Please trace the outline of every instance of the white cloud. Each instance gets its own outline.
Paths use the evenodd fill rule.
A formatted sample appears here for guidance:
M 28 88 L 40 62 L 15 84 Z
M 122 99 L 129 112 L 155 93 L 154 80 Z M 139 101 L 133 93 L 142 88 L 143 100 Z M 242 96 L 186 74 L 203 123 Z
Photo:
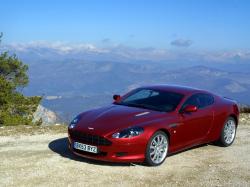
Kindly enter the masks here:
M 105 49 L 99 48 L 92 44 L 86 43 L 68 43 L 57 41 L 59 42 L 51 42 L 39 41 L 35 41 L 37 42 L 21 43 L 15 43 L 9 44 L 6 46 L 17 51 L 26 51 L 30 49 L 39 49 L 43 48 L 50 49 L 57 51 L 59 53 L 68 53 L 85 51 L 101 53 L 109 52 Z
M 87 55 L 93 57 L 96 59 L 103 60 L 103 58 L 110 60 L 149 60 L 153 61 L 162 60 L 171 60 L 194 61 L 203 61 L 222 62 L 242 60 L 250 60 L 250 50 L 242 50 L 220 51 L 202 51 L 178 50 L 164 49 L 148 47 L 149 48 L 136 48 L 123 45 L 114 45 L 103 47 L 88 43 L 78 43 L 54 42 L 50 42 L 38 41 L 40 42 L 18 43 L 14 43 L 6 45 L 1 45 L 2 50 L 7 50 L 12 51 L 18 54 L 24 53 L 28 54 L 32 52 L 36 54 L 40 57 L 44 56 L 46 59 L 46 54 L 50 53 L 49 57 L 54 54 L 59 55 L 63 58 L 66 55 L 73 58 L 77 57 L 79 58 L 83 58 Z

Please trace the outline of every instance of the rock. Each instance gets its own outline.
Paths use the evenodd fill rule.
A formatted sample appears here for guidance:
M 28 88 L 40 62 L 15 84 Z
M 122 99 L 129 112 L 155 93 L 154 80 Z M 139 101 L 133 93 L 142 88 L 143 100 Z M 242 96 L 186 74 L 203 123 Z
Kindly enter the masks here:
M 42 125 L 51 125 L 58 124 L 59 120 L 60 122 L 58 115 L 54 112 L 46 108 L 41 105 L 39 105 L 36 111 L 33 116 L 34 116 L 33 122 L 38 122 L 41 118 L 42 120 Z

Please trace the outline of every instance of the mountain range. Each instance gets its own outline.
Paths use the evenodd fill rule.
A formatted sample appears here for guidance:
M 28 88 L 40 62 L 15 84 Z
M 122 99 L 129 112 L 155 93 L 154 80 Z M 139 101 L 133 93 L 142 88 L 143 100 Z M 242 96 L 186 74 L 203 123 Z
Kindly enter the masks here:
M 66 54 L 46 48 L 38 49 L 15 50 L 12 47 L 10 50 L 16 53 L 23 61 L 29 65 L 29 71 L 30 83 L 28 87 L 23 90 L 25 95 L 44 95 L 43 104 L 46 107 L 57 113 L 63 119 L 67 121 L 80 112 L 95 107 L 101 106 L 112 102 L 112 94 L 123 94 L 128 91 L 141 85 L 156 84 L 176 84 L 195 87 L 209 90 L 223 96 L 229 97 L 236 100 L 240 103 L 246 104 L 250 104 L 250 61 L 235 56 L 227 62 L 221 62 L 197 59 L 191 60 L 180 59 L 156 60 L 146 60 L 140 59 L 135 60 L 126 58 L 122 60 L 122 56 L 114 55 L 108 57 L 99 52 L 93 51 L 82 53 L 71 52 Z
M 195 87 L 210 90 L 220 95 L 232 98 L 241 103 L 249 104 L 250 88 L 250 74 L 246 72 L 232 72 L 199 65 L 195 66 L 172 69 L 168 68 L 168 64 L 141 64 L 110 62 L 95 62 L 67 61 L 65 62 L 37 64 L 30 66 L 30 86 L 25 91 L 26 94 L 39 95 L 45 95 L 44 104 L 47 107 L 60 113 L 60 115 L 65 116 L 70 119 L 74 115 L 84 110 L 94 107 L 100 106 L 111 102 L 112 95 L 117 93 L 122 94 L 132 89 L 142 85 L 153 84 L 177 84 Z M 48 96 L 56 96 L 58 97 L 52 98 Z

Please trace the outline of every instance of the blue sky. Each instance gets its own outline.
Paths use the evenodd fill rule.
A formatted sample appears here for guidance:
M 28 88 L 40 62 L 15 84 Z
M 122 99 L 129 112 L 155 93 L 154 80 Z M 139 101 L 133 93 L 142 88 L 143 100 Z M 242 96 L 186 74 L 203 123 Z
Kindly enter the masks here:
M 4 43 L 40 41 L 45 41 L 52 42 L 57 41 L 87 43 L 104 46 L 119 44 L 139 48 L 145 48 L 149 47 L 182 50 L 195 50 L 199 49 L 206 50 L 233 50 L 238 49 L 243 50 L 250 50 L 250 1 L 245 0 L 171 0 L 146 0 L 142 1 L 138 0 L 86 0 L 78 1 L 74 0 L 70 1 L 56 0 L 29 1 L 25 0 L 21 1 L 17 0 L 0 0 L 1 7 L 0 16 L 0 31 L 4 33 Z

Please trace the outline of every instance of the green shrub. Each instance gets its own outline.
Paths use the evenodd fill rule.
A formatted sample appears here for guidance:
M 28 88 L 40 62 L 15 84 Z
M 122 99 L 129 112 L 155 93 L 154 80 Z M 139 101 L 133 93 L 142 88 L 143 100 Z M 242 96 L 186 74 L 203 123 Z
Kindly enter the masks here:
M 26 97 L 19 91 L 23 88 L 28 85 L 29 80 L 27 74 L 28 66 L 24 64 L 14 55 L 10 55 L 6 52 L 0 53 L 0 125 L 28 125 L 32 124 L 33 114 L 36 111 L 37 107 L 41 100 L 41 97 L 37 96 L 31 97 Z M 1 35 L 0 38 L 1 40 Z

